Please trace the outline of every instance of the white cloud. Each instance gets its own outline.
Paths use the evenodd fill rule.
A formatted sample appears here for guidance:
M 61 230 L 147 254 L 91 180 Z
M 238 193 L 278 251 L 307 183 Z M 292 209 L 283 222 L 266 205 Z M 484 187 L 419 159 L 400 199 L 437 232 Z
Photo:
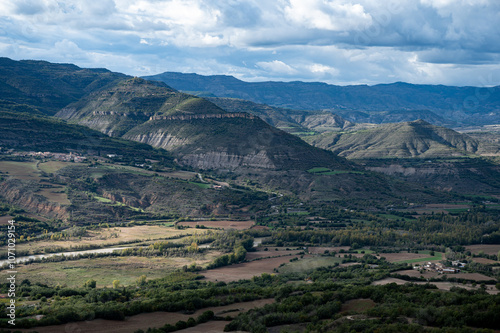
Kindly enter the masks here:
M 317 63 L 310 65 L 309 68 L 312 73 L 326 74 L 337 75 L 339 74 L 339 71 L 335 68 L 321 64 L 315 64 Z
M 301 25 L 307 28 L 331 30 L 336 31 L 342 31 L 366 26 L 372 22 L 371 16 L 365 12 L 362 4 L 352 4 L 352 2 L 348 2 L 336 0 L 312 0 L 308 1 L 298 0 L 290 0 L 290 4 L 284 8 L 285 16 L 293 23 Z
M 472 84 L 479 82 L 479 76 L 489 72 L 499 76 L 500 38 L 496 23 L 500 21 L 500 2 L 493 0 L 392 0 L 383 2 L 378 0 L 280 0 L 276 1 L 242 0 L 211 1 L 207 0 L 2 0 L 0 4 L 0 51 L 2 55 L 18 59 L 35 58 L 59 62 L 74 62 L 81 66 L 104 67 L 134 75 L 151 74 L 169 70 L 215 74 L 233 74 L 245 79 L 320 80 L 336 83 L 366 83 L 389 82 L 398 80 L 422 83 Z
M 272 73 L 279 74 L 284 74 L 288 75 L 297 73 L 297 70 L 295 69 L 283 62 L 278 60 L 272 60 L 274 61 L 266 62 L 257 62 L 256 65 L 261 68 Z

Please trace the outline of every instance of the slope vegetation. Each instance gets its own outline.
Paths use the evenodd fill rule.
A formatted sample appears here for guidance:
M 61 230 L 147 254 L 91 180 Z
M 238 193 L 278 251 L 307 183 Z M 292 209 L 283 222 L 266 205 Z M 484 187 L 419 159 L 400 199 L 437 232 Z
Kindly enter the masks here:
M 224 98 L 208 97 L 207 99 L 228 112 L 247 112 L 256 115 L 271 125 L 292 134 L 303 135 L 313 131 L 317 132 L 332 131 L 339 131 L 347 128 L 351 128 L 355 125 L 341 117 L 330 112 L 321 111 L 299 110 L 286 109 L 234 98 Z
M 340 133 L 330 133 L 308 138 L 309 142 L 315 146 L 330 150 L 348 158 L 391 158 L 432 157 L 465 156 L 469 154 L 477 153 L 480 148 L 480 143 L 474 139 L 468 136 L 443 127 L 435 126 L 421 120 L 392 124 L 386 124 L 373 128 L 359 131 Z
M 217 169 L 232 170 L 242 167 L 274 169 L 299 169 L 306 170 L 317 165 L 347 166 L 348 162 L 327 151 L 312 147 L 298 138 L 272 127 L 257 117 L 241 112 L 228 113 L 207 100 L 175 91 L 163 84 L 135 78 L 122 81 L 110 88 L 101 90 L 67 106 L 56 115 L 62 118 L 92 128 L 112 136 L 145 143 L 171 151 L 177 156 L 180 163 L 186 165 L 203 169 Z
M 1 98 L 0 105 L 6 102 L 12 102 L 23 105 L 29 105 L 47 115 L 53 115 L 68 104 L 76 101 L 87 94 L 122 79 L 128 76 L 123 74 L 111 72 L 105 69 L 83 69 L 71 64 L 55 64 L 43 61 L 36 61 L 30 60 L 16 61 L 6 58 L 0 58 L 0 94 Z

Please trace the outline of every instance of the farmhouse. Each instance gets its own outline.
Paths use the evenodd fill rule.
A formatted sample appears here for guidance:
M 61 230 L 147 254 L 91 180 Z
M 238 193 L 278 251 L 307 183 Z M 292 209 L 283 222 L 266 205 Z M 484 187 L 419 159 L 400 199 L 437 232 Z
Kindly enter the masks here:
M 428 271 L 442 273 L 446 274 L 453 273 L 459 273 L 460 271 L 460 269 L 454 268 L 450 268 L 445 266 L 441 263 L 437 263 L 427 262 L 423 267 L 423 269 Z

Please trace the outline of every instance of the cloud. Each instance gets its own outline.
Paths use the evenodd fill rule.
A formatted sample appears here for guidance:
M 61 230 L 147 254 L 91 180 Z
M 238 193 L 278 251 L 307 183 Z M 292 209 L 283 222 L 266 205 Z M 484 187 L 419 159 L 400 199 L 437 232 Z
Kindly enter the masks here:
M 281 0 L 271 1 L 249 0 L 101 0 L 97 1 L 69 0 L 5 0 L 0 3 L 0 51 L 2 55 L 17 59 L 34 58 L 60 62 L 74 62 L 79 66 L 104 67 L 134 75 L 153 74 L 167 70 L 193 72 L 205 74 L 231 74 L 249 80 L 320 80 L 340 84 L 404 81 L 417 83 L 478 84 L 481 75 L 491 74 L 500 77 L 500 33 L 496 23 L 500 21 L 500 2 L 493 0 L 359 0 Z
M 335 0 L 331 1 L 323 0 L 312 0 L 308 1 L 298 0 L 290 0 L 289 5 L 285 7 L 285 17 L 292 22 L 298 24 L 307 28 L 340 31 L 348 29 L 364 27 L 372 22 L 371 16 L 365 12 L 362 4 L 354 4 L 347 2 Z
M 295 69 L 283 62 L 278 60 L 272 60 L 274 61 L 266 62 L 257 62 L 256 65 L 261 68 L 267 71 L 277 74 L 284 74 L 289 75 L 298 73 L 296 69 Z

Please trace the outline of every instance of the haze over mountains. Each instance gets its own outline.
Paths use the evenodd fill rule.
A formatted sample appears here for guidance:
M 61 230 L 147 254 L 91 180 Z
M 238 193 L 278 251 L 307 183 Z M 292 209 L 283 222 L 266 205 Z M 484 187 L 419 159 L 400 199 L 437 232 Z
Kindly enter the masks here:
M 482 125 L 500 122 L 500 87 L 479 88 L 475 87 L 458 87 L 438 85 L 416 85 L 400 82 L 370 86 L 365 85 L 349 86 L 338 86 L 317 82 L 245 82 L 230 76 L 219 75 L 209 76 L 171 72 L 146 77 L 144 78 L 161 81 L 178 90 L 187 91 L 206 96 L 238 98 L 284 108 L 311 110 L 330 110 L 350 121 L 357 122 L 387 123 L 422 119 L 437 125 L 455 126 Z

